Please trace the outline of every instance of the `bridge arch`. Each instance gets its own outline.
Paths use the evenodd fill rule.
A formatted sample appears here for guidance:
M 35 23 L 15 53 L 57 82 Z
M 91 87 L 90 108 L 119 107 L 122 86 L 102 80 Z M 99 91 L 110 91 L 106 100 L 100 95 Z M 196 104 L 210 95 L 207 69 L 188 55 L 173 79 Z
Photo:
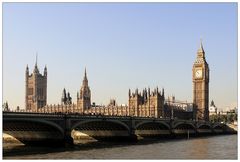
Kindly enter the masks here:
M 213 125 L 213 129 L 223 129 L 224 128 L 224 124 L 220 123 L 217 123 Z
M 24 122 L 28 123 L 32 122 L 30 123 L 35 123 L 41 125 L 41 124 L 52 127 L 53 128 L 57 130 L 63 135 L 64 135 L 64 129 L 59 125 L 53 122 L 47 120 L 35 119 L 29 119 L 23 118 L 25 119 L 20 118 L 22 119 L 13 119 L 15 120 L 9 119 L 4 119 L 3 122 L 5 126 L 6 124 L 11 122 L 12 123 L 16 123 L 20 122 L 24 123 Z M 3 130 L 4 132 L 4 127 Z
M 213 127 L 209 124 L 200 124 L 196 127 L 199 129 L 211 129 Z
M 25 144 L 30 144 L 30 145 L 34 144 L 43 145 L 49 145 L 53 144 L 56 145 L 63 144 L 60 142 L 63 142 L 64 138 L 64 129 L 59 125 L 58 124 L 51 121 L 46 120 L 34 119 L 18 118 L 16 119 L 4 119 L 3 122 L 3 133 L 5 133 L 13 137 L 19 141 Z
M 194 124 L 192 123 L 182 122 L 178 122 L 180 123 L 176 123 L 173 127 L 173 129 L 182 128 L 186 128 L 184 127 L 189 128 L 195 129 L 196 128 Z
M 120 121 L 114 120 L 104 120 L 100 119 L 98 120 L 90 120 L 80 121 L 74 124 L 71 128 L 71 130 L 73 130 L 77 128 L 77 127 L 85 124 L 94 123 L 110 124 L 115 124 L 113 125 L 119 126 L 123 128 L 129 132 L 130 132 L 130 129 L 128 125 Z
M 155 122 L 151 121 L 143 121 L 135 125 L 135 129 L 137 129 L 141 126 L 145 125 L 146 124 L 150 124 L 154 123 L 160 125 L 158 126 L 162 126 L 168 129 L 170 129 L 170 125 L 167 124 L 167 123 L 160 121 L 153 121 Z

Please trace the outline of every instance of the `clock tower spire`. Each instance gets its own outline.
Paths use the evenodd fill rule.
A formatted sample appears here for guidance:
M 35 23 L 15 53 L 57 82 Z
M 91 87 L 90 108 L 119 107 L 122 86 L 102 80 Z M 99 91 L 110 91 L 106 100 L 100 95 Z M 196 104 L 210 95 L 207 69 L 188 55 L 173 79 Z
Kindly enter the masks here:
M 193 102 L 195 106 L 196 118 L 198 120 L 203 120 L 208 121 L 209 119 L 209 112 L 208 108 L 209 102 L 209 68 L 205 58 L 205 52 L 203 48 L 202 42 L 201 40 L 200 47 L 197 52 L 197 57 L 193 65 L 192 73 L 193 87 Z

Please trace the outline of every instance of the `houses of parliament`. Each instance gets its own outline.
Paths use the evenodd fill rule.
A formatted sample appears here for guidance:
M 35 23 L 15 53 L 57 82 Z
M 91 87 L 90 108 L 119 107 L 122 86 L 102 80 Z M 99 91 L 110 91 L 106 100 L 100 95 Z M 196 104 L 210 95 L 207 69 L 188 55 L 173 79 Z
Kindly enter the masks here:
M 197 57 L 193 65 L 192 71 L 193 91 L 193 103 L 177 101 L 174 96 L 169 97 L 165 97 L 164 88 L 160 91 L 157 87 L 152 90 L 146 88 L 141 91 L 137 89 L 132 92 L 129 88 L 128 97 L 128 105 L 117 105 L 115 100 L 111 100 L 108 105 L 101 106 L 91 102 L 91 91 L 88 83 L 87 72 L 85 68 L 83 80 L 80 88 L 77 93 L 77 102 L 73 104 L 71 94 L 64 89 L 63 92 L 60 104 L 48 105 L 47 102 L 47 67 L 44 68 L 43 74 L 40 73 L 36 61 L 33 72 L 30 75 L 28 65 L 26 68 L 25 81 L 26 79 L 25 102 L 27 111 L 32 112 L 59 113 L 69 113 L 92 114 L 108 115 L 127 116 L 147 117 L 162 118 L 174 118 L 183 119 L 202 120 L 209 121 L 209 115 L 208 109 L 209 99 L 209 68 L 205 58 L 205 52 L 201 43 L 197 53 Z

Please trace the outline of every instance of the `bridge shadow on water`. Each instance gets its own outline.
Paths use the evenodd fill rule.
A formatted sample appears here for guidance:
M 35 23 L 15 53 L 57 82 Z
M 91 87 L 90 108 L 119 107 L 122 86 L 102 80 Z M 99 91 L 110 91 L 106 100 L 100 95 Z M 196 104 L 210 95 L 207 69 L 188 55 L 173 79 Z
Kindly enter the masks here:
M 58 153 L 68 151 L 74 152 L 77 151 L 85 151 L 93 149 L 111 148 L 122 147 L 130 146 L 135 145 L 147 145 L 151 144 L 160 143 L 175 142 L 181 140 L 187 140 L 187 137 L 175 138 L 170 138 L 172 139 L 166 138 L 158 138 L 154 137 L 156 138 L 144 138 L 134 142 L 124 141 L 115 141 L 117 140 L 111 141 L 107 141 L 87 140 L 81 140 L 83 141 L 77 140 L 76 139 L 73 146 L 65 147 L 58 147 L 54 146 L 50 147 L 40 146 L 30 146 L 17 143 L 3 143 L 3 160 L 5 156 L 6 157 L 21 156 L 39 154 Z M 201 137 L 197 137 L 200 138 L 208 138 L 211 136 L 203 136 Z M 195 139 L 195 137 L 191 137 L 189 140 Z

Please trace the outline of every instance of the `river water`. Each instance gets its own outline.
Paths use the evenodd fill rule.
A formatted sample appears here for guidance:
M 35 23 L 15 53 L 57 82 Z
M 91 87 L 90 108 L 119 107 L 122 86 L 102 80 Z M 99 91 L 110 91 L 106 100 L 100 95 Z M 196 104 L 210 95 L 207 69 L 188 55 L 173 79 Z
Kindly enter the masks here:
M 141 140 L 135 143 L 121 143 L 99 142 L 77 143 L 74 147 L 70 148 L 57 148 L 37 147 L 33 147 L 21 145 L 10 143 L 3 143 L 3 159 L 238 159 L 237 152 L 237 134 L 233 135 L 225 135 L 202 137 L 186 139 L 171 139 L 165 140 L 153 139 L 149 139 Z

